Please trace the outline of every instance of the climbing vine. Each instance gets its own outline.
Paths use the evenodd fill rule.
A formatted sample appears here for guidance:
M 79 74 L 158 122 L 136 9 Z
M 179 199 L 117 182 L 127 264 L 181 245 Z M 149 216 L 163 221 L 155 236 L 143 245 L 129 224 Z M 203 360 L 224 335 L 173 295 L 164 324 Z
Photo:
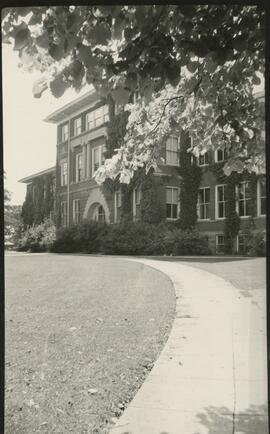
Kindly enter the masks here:
M 46 177 L 41 177 L 34 179 L 31 186 L 27 190 L 26 198 L 23 204 L 22 209 L 22 216 L 23 222 L 25 227 L 29 226 L 43 222 L 45 218 L 49 216 L 54 207 L 54 203 L 53 176 L 48 174 Z
M 199 188 L 201 180 L 202 172 L 201 168 L 196 164 L 191 155 L 187 150 L 190 145 L 187 135 L 181 143 L 180 152 L 180 165 L 179 172 L 182 178 L 180 193 L 180 215 L 178 220 L 177 225 L 183 230 L 194 228 L 197 220 L 197 205 Z

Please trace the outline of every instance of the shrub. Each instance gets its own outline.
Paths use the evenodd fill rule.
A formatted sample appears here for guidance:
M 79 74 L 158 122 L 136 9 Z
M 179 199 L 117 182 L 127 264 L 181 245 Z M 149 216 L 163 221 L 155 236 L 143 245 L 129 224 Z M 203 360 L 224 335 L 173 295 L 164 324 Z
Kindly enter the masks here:
M 187 230 L 175 229 L 166 233 L 165 240 L 166 250 L 166 254 L 179 255 L 211 255 L 211 251 L 209 247 L 207 237 L 203 236 L 196 230 Z
M 99 252 L 101 239 L 104 237 L 108 230 L 108 225 L 93 221 L 82 221 L 81 223 L 66 228 L 62 228 L 57 231 L 56 239 L 51 249 L 52 252 L 64 253 L 81 252 L 88 253 L 92 253 Z
M 21 235 L 21 239 L 18 239 L 17 246 L 17 250 L 22 251 L 41 252 L 50 250 L 50 249 L 54 242 L 56 238 L 56 229 L 49 219 L 46 219 L 43 223 L 36 225 L 28 227 Z
M 101 252 L 108 254 L 136 255 L 145 254 L 146 247 L 153 236 L 155 230 L 155 226 L 147 223 L 139 222 L 128 222 L 124 223 L 121 223 L 118 225 L 111 226 L 109 230 L 101 242 Z
M 249 256 L 266 256 L 266 233 L 263 231 L 253 230 L 250 234 L 246 242 L 246 251 Z
M 127 222 L 114 225 L 101 224 L 93 221 L 84 221 L 78 225 L 60 229 L 57 232 L 57 238 L 50 251 L 68 253 L 74 252 L 95 253 L 99 252 L 104 254 L 121 255 L 183 255 L 194 254 L 201 255 L 210 254 L 207 239 L 201 235 L 196 231 L 182 231 L 173 225 L 162 223 L 156 225 L 144 222 Z

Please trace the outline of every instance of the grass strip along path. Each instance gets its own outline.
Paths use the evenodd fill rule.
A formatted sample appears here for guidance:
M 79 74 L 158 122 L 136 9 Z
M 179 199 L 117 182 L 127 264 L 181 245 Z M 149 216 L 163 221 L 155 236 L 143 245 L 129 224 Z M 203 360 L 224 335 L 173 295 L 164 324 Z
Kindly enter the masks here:
M 138 390 L 168 338 L 175 312 L 175 296 L 171 282 L 165 275 L 142 264 L 123 261 L 113 258 L 72 255 L 34 254 L 19 254 L 6 257 L 6 403 L 6 434 L 58 433 L 99 434 L 108 432 L 114 418 L 119 416 Z

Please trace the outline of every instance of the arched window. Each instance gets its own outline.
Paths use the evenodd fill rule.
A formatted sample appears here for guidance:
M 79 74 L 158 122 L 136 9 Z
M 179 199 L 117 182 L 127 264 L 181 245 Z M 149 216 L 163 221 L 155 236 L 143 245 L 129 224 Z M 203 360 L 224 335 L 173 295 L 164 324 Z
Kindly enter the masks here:
M 98 208 L 98 221 L 101 222 L 105 222 L 105 213 L 104 209 L 102 205 L 101 204 Z

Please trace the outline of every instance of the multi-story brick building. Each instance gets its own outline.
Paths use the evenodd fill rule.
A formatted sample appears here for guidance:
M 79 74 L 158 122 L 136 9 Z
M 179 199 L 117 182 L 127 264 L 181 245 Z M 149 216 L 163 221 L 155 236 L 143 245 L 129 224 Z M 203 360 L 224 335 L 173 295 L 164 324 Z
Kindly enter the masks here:
M 93 178 L 93 174 L 104 161 L 106 154 L 106 145 L 108 137 L 109 109 L 107 105 L 99 99 L 94 91 L 90 91 L 48 116 L 44 121 L 53 123 L 57 125 L 57 153 L 55 174 L 56 178 L 56 206 L 57 210 L 55 219 L 58 226 L 67 226 L 77 223 L 83 219 L 103 221 L 113 224 L 121 220 L 123 204 L 121 187 L 110 189 L 103 185 L 99 187 Z M 195 160 L 194 164 L 201 168 L 200 183 L 196 197 L 198 197 L 196 226 L 198 230 L 208 236 L 210 247 L 215 254 L 224 252 L 225 236 L 225 224 L 228 212 L 227 178 L 220 170 L 227 158 L 226 150 L 220 149 L 213 152 L 208 152 Z M 164 162 L 153 175 L 151 179 L 156 187 L 155 193 L 159 208 L 159 218 L 170 222 L 179 220 L 181 203 L 180 196 L 183 179 L 179 170 L 180 162 L 179 158 L 182 142 L 188 139 L 184 136 L 179 137 L 172 135 L 164 144 L 163 154 Z M 253 229 L 265 230 L 266 198 L 264 177 L 247 177 L 243 176 L 238 177 L 234 187 L 234 207 L 241 220 L 238 233 L 234 240 L 234 252 L 243 253 L 245 232 L 250 225 L 251 219 Z M 143 219 L 142 203 L 144 192 L 138 182 L 132 190 L 130 197 L 130 215 L 135 220 Z M 20 180 L 31 184 L 34 176 Z M 260 93 L 257 97 L 264 101 L 264 96 Z

